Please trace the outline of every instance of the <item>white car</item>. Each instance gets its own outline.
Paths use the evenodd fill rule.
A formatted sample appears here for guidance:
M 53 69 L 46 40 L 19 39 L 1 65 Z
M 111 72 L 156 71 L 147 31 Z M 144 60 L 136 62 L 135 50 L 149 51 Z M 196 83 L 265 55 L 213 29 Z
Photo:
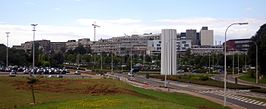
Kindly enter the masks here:
M 10 77 L 16 77 L 16 73 L 15 73 L 11 71 L 9 74 Z

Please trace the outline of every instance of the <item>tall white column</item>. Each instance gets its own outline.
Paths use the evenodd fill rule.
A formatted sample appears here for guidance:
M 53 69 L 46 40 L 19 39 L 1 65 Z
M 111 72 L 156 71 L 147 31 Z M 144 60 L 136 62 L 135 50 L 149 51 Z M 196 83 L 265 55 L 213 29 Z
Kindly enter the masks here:
M 175 29 L 162 29 L 161 38 L 161 75 L 175 75 L 176 73 L 176 38 L 177 34 Z

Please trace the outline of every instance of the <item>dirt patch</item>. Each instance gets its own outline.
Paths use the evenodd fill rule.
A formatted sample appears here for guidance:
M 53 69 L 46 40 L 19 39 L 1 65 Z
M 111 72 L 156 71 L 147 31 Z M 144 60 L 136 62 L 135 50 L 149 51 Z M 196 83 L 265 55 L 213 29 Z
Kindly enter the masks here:
M 199 106 L 198 109 L 213 109 L 215 108 L 211 108 L 206 106 Z
M 34 85 L 34 89 L 38 91 L 52 92 L 59 93 L 77 93 L 81 94 L 98 95 L 119 94 L 125 94 L 136 95 L 136 92 L 133 91 L 129 89 L 119 87 L 113 84 L 108 83 L 100 82 L 85 80 L 41 80 L 35 84 Z M 30 90 L 30 85 L 25 81 L 14 81 L 12 84 L 19 90 Z

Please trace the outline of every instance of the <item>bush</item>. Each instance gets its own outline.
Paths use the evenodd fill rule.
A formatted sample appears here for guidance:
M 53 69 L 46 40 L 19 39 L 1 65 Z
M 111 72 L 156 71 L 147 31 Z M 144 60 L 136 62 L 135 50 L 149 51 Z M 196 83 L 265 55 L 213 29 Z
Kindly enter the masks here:
M 200 80 L 205 81 L 209 80 L 209 77 L 205 75 L 203 76 L 202 77 L 201 75 Z
M 252 89 L 249 91 L 253 92 L 264 93 L 266 93 L 266 89 L 262 88 L 263 89 Z

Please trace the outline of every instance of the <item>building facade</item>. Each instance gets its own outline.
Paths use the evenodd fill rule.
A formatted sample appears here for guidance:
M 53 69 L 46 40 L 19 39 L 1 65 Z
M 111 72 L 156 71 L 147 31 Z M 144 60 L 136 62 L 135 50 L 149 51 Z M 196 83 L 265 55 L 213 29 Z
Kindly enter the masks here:
M 202 28 L 200 32 L 200 45 L 204 46 L 208 45 L 206 46 L 213 46 L 214 45 L 213 42 L 214 38 L 213 40 L 213 30 L 208 30 L 208 27 L 202 27 Z
M 233 53 L 238 53 L 236 52 L 241 53 L 247 53 L 251 43 L 252 43 L 252 40 L 250 39 L 233 39 L 229 40 L 225 43 L 227 43 L 227 51 Z

